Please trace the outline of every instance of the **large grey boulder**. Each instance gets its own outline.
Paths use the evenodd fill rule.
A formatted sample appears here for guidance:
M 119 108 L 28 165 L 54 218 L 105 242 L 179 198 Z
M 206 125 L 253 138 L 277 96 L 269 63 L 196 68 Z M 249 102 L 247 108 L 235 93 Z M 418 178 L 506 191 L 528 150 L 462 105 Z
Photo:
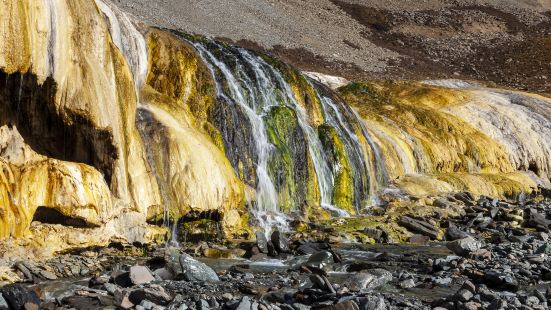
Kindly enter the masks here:
M 214 282 L 220 280 L 214 270 L 203 263 L 195 259 L 186 253 L 182 253 L 176 248 L 167 249 L 165 256 L 167 270 L 173 273 L 174 277 L 177 279 L 182 279 L 188 281 L 209 281 Z
M 351 273 L 345 272 L 339 272 L 329 273 L 328 275 L 331 281 L 340 285 L 347 287 L 351 291 L 355 291 L 370 290 L 384 285 L 392 280 L 392 273 L 386 270 L 382 269 L 371 269 L 364 272 Z
M 311 255 L 308 260 L 305 264 L 307 267 L 319 269 L 324 269 L 329 265 L 333 263 L 334 263 L 334 258 L 332 253 L 328 251 L 320 251 Z
M 473 252 L 478 250 L 482 247 L 482 243 L 471 236 L 469 236 L 464 238 L 452 241 L 447 243 L 447 248 L 454 252 L 455 254 L 465 256 Z

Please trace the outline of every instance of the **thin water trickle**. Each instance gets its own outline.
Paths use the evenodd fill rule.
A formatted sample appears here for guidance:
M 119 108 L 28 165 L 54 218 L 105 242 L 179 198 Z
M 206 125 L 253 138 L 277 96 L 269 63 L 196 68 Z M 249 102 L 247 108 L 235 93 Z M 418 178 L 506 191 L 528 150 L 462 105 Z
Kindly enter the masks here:
M 132 72 L 134 79 L 137 92 L 141 87 L 147 74 L 148 66 L 148 62 L 147 45 L 144 37 L 136 28 L 128 16 L 118 8 L 107 1 L 100 0 L 96 0 L 97 5 L 104 15 L 108 23 L 109 29 L 113 42 L 125 57 Z
M 173 220 L 171 226 L 171 234 L 170 238 L 167 243 L 167 246 L 177 247 L 179 246 L 178 235 L 178 220 Z
M 359 115 L 356 110 L 350 109 L 360 126 L 362 133 L 364 137 L 368 143 L 373 153 L 374 159 L 371 169 L 374 180 L 370 180 L 369 185 L 370 183 L 370 198 L 369 196 L 370 205 L 374 205 L 377 199 L 376 194 L 378 192 L 388 183 L 388 174 L 385 167 L 382 154 L 380 147 L 376 144 L 362 119 Z

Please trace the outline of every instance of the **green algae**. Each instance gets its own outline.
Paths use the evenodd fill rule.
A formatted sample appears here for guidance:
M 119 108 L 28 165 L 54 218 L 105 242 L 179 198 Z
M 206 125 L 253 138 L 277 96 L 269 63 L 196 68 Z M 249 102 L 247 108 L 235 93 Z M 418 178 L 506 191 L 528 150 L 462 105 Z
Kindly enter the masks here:
M 324 124 L 318 128 L 319 136 L 323 146 L 328 156 L 328 160 L 333 168 L 334 174 L 333 204 L 342 209 L 347 211 L 352 214 L 356 213 L 354 201 L 354 186 L 353 173 L 345 146 L 334 127 Z

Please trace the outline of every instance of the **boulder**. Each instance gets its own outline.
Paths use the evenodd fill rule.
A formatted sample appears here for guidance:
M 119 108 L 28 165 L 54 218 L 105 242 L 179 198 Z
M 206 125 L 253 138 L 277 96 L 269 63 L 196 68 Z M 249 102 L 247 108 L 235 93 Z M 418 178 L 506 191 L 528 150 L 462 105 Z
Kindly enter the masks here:
M 347 300 L 349 301 L 346 301 L 325 307 L 319 309 L 326 310 L 358 310 L 360 309 L 358 305 L 353 301 L 351 300 Z
M 334 258 L 332 253 L 328 251 L 321 251 L 311 255 L 305 265 L 308 267 L 318 269 L 325 269 L 328 265 L 333 263 L 334 262 Z
M 368 237 L 373 239 L 378 242 L 379 241 L 380 241 L 383 235 L 383 231 L 377 228 L 373 227 L 366 227 L 364 230 L 364 232 Z
M 464 238 L 453 241 L 447 243 L 447 248 L 449 249 L 456 254 L 464 256 L 469 254 L 481 248 L 482 246 L 481 242 L 470 236 L 465 238 Z
M 446 231 L 446 238 L 448 241 L 452 241 L 465 238 L 469 236 L 469 234 L 463 231 L 457 227 L 454 223 L 450 222 L 449 221 L 449 225 Z
M 413 232 L 421 234 L 429 237 L 433 239 L 441 239 L 441 233 L 439 229 L 433 225 L 424 221 L 419 220 L 406 216 L 402 216 L 398 222 L 398 224 L 404 227 Z
M 387 310 L 387 308 L 384 297 L 380 296 L 365 296 L 367 297 L 358 298 L 358 300 L 360 304 L 360 309 L 365 310 Z
M 277 230 L 272 233 L 271 238 L 272 243 L 274 247 L 277 252 L 282 253 L 288 253 L 290 252 L 289 245 L 287 238 L 283 233 Z
M 163 287 L 159 285 L 152 285 L 149 287 L 136 289 L 131 291 L 128 297 L 129 301 L 134 304 L 139 304 L 143 302 L 141 301 L 147 300 L 155 304 L 160 305 L 166 305 L 175 298 L 172 295 L 165 291 Z
M 112 282 L 119 286 L 124 287 L 131 287 L 132 283 L 130 279 L 130 273 L 128 272 L 120 271 L 116 271 L 111 274 L 111 276 Z
M 155 280 L 155 279 L 147 267 L 143 266 L 132 266 L 130 269 L 129 273 L 129 277 L 132 284 L 137 285 L 148 283 Z
M 426 244 L 430 241 L 430 237 L 422 235 L 416 234 L 414 235 L 413 235 L 409 238 L 409 242 L 411 243 L 418 244 L 422 244 L 420 245 Z
M 412 288 L 416 286 L 415 281 L 412 279 L 408 279 L 401 281 L 399 284 L 400 287 L 404 289 Z
M 458 300 L 463 302 L 467 302 L 473 297 L 473 293 L 470 291 L 466 289 L 460 289 L 455 295 L 455 296 Z
M 333 286 L 327 277 L 318 275 L 316 274 L 311 274 L 310 276 L 310 280 L 314 285 L 316 287 L 327 292 L 331 293 L 335 293 L 335 290 Z
M 346 287 L 351 291 L 370 290 L 381 286 L 391 281 L 392 279 L 392 273 L 386 270 L 382 269 L 371 269 L 364 272 L 356 272 L 352 273 L 342 272 L 338 272 L 330 273 L 329 276 L 333 282 Z
M 114 292 L 114 304 L 121 309 L 129 309 L 133 307 L 134 307 L 134 303 L 131 302 L 129 298 L 130 294 L 131 293 L 127 290 L 119 289 Z
M 235 310 L 251 310 L 251 301 L 249 297 L 248 296 L 244 296 L 241 300 L 237 306 Z
M 543 215 L 539 213 L 534 209 L 529 209 L 528 213 L 528 217 L 526 225 L 530 227 L 533 227 L 539 230 L 546 232 L 550 232 L 551 220 L 546 219 Z
M 459 192 L 454 195 L 454 198 L 462 202 L 467 206 L 473 206 L 475 205 L 474 198 L 471 193 L 467 192 Z
M 0 292 L 9 306 L 10 309 L 14 309 L 18 310 L 20 309 L 24 309 L 26 304 L 33 304 L 37 306 L 40 305 L 40 301 L 37 295 L 34 291 L 31 291 L 19 284 L 12 284 L 2 287 Z
M 196 260 L 187 254 L 184 253 L 180 255 L 179 260 L 184 280 L 189 281 L 204 281 L 211 282 L 220 281 L 215 271 L 202 262 Z
M 257 231 L 256 234 L 257 247 L 261 253 L 268 254 L 269 249 L 268 248 L 268 241 L 264 232 L 262 231 Z

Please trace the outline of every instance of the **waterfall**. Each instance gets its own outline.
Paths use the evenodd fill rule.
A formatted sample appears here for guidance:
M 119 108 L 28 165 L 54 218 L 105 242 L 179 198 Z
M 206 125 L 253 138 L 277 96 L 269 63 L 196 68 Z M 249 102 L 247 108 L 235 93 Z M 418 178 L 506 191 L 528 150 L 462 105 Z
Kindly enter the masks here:
M 269 163 L 273 160 L 275 149 L 267 134 L 266 119 L 270 110 L 275 107 L 287 107 L 294 111 L 295 119 L 305 139 L 308 156 L 314 169 L 320 196 L 319 204 L 334 215 L 344 217 L 350 214 L 333 203 L 333 198 L 335 171 L 338 167 L 331 167 L 320 139 L 318 131 L 310 122 L 306 109 L 298 101 L 289 82 L 285 80 L 282 72 L 270 64 L 264 59 L 244 49 L 226 46 L 210 41 L 206 42 L 193 42 L 192 43 L 209 68 L 215 80 L 217 95 L 221 101 L 235 109 L 241 109 L 251 127 L 250 138 L 255 147 L 255 156 L 256 186 L 256 198 L 248 197 L 252 214 L 268 232 L 273 226 L 287 231 L 287 215 L 281 212 L 275 177 L 270 174 Z M 344 142 L 353 169 L 354 193 L 354 204 L 358 213 L 370 203 L 365 203 L 374 192 L 385 182 L 383 165 L 380 151 L 374 143 L 358 115 L 345 106 L 338 107 L 329 97 L 323 96 L 316 90 L 316 94 L 320 100 L 325 116 L 324 123 L 335 128 L 339 136 Z M 361 128 L 361 133 L 369 145 L 364 147 L 355 132 L 354 127 Z M 375 159 L 372 164 L 366 152 L 366 148 L 370 149 Z M 306 186 L 304 183 L 296 186 Z
M 238 105 L 247 116 L 252 128 L 252 138 L 255 144 L 258 160 L 256 164 L 257 185 L 256 190 L 256 207 L 252 211 L 254 216 L 266 230 L 270 230 L 274 226 L 287 231 L 286 222 L 286 216 L 279 212 L 277 195 L 274 184 L 268 174 L 268 162 L 273 146 L 269 143 L 264 123 L 263 117 L 266 109 L 278 103 L 272 101 L 273 97 L 268 95 L 268 85 L 253 85 L 251 79 L 241 71 L 236 72 L 240 75 L 235 75 L 225 63 L 219 60 L 209 51 L 199 43 L 193 44 L 206 61 L 216 80 L 216 86 L 217 94 L 228 102 Z M 225 91 L 222 84 L 222 78 L 228 87 Z M 216 74 L 216 69 L 220 72 L 222 76 Z M 263 83 L 268 82 L 263 79 Z
M 333 184 L 333 175 L 327 163 L 317 132 L 309 125 L 306 111 L 296 100 L 289 84 L 283 79 L 282 75 L 258 56 L 253 56 L 244 49 L 238 49 L 245 57 L 249 64 L 253 66 L 256 78 L 262 81 L 270 81 L 269 76 L 275 78 L 278 88 L 284 90 L 285 95 L 283 104 L 292 107 L 296 112 L 299 125 L 306 135 L 307 139 L 309 152 L 317 175 L 321 196 L 321 206 L 342 216 L 348 216 L 347 212 L 333 206 L 331 197 Z M 264 86 L 269 85 L 265 82 Z

